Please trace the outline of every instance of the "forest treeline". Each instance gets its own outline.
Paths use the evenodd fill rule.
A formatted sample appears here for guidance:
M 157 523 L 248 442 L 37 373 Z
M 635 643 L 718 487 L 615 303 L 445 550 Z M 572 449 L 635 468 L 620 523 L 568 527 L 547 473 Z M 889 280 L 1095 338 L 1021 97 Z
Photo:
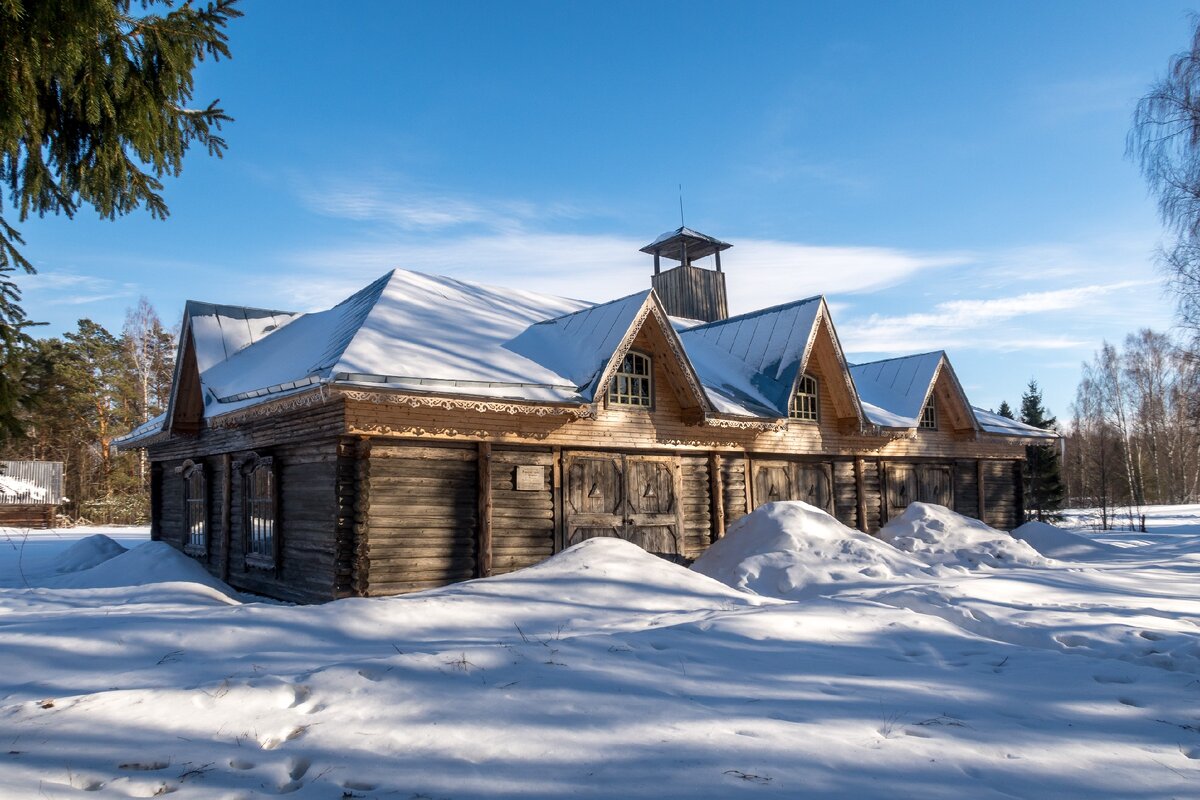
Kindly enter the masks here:
M 57 460 L 64 464 L 64 503 L 59 512 L 74 521 L 85 520 L 94 523 L 137 523 L 149 519 L 149 467 L 143 451 L 119 452 L 111 446 L 113 439 L 162 412 L 168 402 L 175 358 L 175 333 L 165 328 L 152 305 L 143 297 L 135 308 L 129 310 L 119 335 L 88 319 L 79 320 L 75 330 L 58 337 L 31 340 L 8 366 L 10 378 L 24 397 L 14 428 L 0 442 L 0 456 L 6 460 Z
M 1083 367 L 1065 443 L 1064 475 L 1068 505 L 1098 508 L 1102 526 L 1112 525 L 1114 515 L 1138 516 L 1137 507 L 1149 504 L 1200 503 L 1200 358 L 1194 344 L 1183 345 L 1164 334 L 1145 329 L 1127 336 L 1121 348 L 1106 342 Z

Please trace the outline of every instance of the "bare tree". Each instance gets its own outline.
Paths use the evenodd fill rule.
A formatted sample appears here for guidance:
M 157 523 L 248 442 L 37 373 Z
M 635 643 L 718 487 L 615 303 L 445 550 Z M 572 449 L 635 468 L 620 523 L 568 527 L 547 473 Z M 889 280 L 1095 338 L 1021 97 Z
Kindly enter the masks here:
M 1200 342 L 1200 16 L 1192 18 L 1192 39 L 1190 48 L 1171 57 L 1166 76 L 1153 85 L 1136 106 L 1127 145 L 1127 153 L 1137 161 L 1152 191 L 1157 197 L 1160 214 L 1164 223 L 1176 238 L 1162 253 L 1162 263 L 1177 297 L 1180 320 Z

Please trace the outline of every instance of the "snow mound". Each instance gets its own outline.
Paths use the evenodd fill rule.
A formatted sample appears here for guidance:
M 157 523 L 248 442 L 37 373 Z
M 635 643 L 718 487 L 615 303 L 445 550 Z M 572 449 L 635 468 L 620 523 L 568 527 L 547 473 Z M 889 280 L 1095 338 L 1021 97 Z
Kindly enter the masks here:
M 971 568 L 982 566 L 994 567 L 1008 565 L 1040 566 L 1046 563 L 1045 559 L 1031 546 L 978 520 L 958 514 L 941 505 L 917 502 L 909 505 L 902 515 L 883 526 L 878 534 L 880 539 L 932 566 L 945 566 Z
M 581 606 L 619 607 L 628 611 L 669 612 L 732 600 L 742 605 L 748 598 L 723 583 L 661 558 L 628 541 L 615 538 L 599 537 L 583 541 L 536 565 L 504 575 L 461 585 L 464 590 L 509 595 L 528 592 L 534 586 L 539 591 L 554 592 L 554 587 L 561 587 L 560 595 Z
M 885 543 L 845 526 L 824 511 L 800 501 L 785 501 L 766 504 L 738 521 L 694 563 L 692 569 L 735 588 L 765 596 L 794 597 L 817 586 L 851 582 L 883 582 L 925 574 L 925 564 Z
M 71 573 L 92 568 L 127 551 L 125 547 L 104 534 L 93 534 L 74 543 L 54 559 L 55 573 Z
M 213 577 L 200 564 L 164 542 L 147 542 L 90 568 L 49 578 L 40 582 L 40 587 L 60 589 L 98 589 L 172 582 L 197 583 L 228 594 L 232 591 L 227 586 Z
M 1058 559 L 1085 559 L 1119 553 L 1122 549 L 1102 542 L 1096 541 L 1043 522 L 1030 521 L 1013 530 L 1012 536 L 1026 543 L 1042 555 Z

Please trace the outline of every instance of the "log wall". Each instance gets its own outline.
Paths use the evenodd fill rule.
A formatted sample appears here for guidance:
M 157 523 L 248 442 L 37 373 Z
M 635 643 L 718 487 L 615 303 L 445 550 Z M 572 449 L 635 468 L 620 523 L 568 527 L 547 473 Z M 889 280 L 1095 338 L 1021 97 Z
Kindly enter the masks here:
M 473 578 L 478 576 L 479 449 L 472 445 L 446 443 L 435 445 L 418 442 L 391 442 L 373 439 L 367 454 L 356 511 L 360 541 L 358 555 L 360 577 L 356 584 L 357 592 L 372 596 L 414 591 Z M 496 518 L 505 518 L 516 514 L 495 509 Z
M 283 414 L 229 428 L 205 429 L 196 437 L 178 437 L 149 448 L 155 471 L 153 506 L 159 511 L 152 529 L 155 537 L 183 550 L 186 538 L 182 468 L 186 460 L 205 464 L 208 551 L 193 556 L 214 575 L 239 590 L 297 602 L 319 602 L 350 594 L 346 534 L 339 540 L 339 524 L 346 528 L 344 481 L 338 478 L 348 466 L 337 433 L 345 426 L 341 401 Z M 281 545 L 275 569 L 247 566 L 245 557 L 242 464 L 253 454 L 273 457 L 278 493 L 276 533 Z

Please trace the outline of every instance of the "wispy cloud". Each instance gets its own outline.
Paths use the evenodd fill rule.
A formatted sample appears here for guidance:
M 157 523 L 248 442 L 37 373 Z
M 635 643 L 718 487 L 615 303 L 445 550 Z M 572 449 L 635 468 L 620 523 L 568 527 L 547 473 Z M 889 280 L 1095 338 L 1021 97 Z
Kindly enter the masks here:
M 443 192 L 425 190 L 411 185 L 401 177 L 394 177 L 385 183 L 347 182 L 338 181 L 304 185 L 298 189 L 300 200 L 313 212 L 332 218 L 365 222 L 405 232 L 434 232 L 469 226 L 494 231 L 522 231 L 532 223 L 579 216 L 579 210 L 570 204 L 550 203 L 534 203 L 518 200 L 466 198 Z
M 115 281 L 110 279 L 61 271 L 43 271 L 23 277 L 20 282 L 23 296 L 31 308 L 35 305 L 42 306 L 83 305 L 134 296 L 137 290 L 133 284 Z
M 931 311 L 894 315 L 873 314 L 848 326 L 843 336 L 847 350 L 858 352 L 894 352 L 938 349 L 953 346 L 967 346 L 984 349 L 1006 350 L 1029 349 L 1064 349 L 1082 346 L 1086 341 L 1054 333 L 1016 338 L 997 327 L 1019 318 L 1077 310 L 1124 290 L 1146 287 L 1154 281 L 1131 280 L 1111 283 L 1075 287 L 996 298 L 956 300 L 937 303 Z M 989 331 L 991 335 L 979 336 L 980 331 Z
M 315 251 L 308 250 L 288 255 L 287 259 L 323 274 L 288 288 L 293 302 L 302 305 L 322 305 L 349 293 L 385 270 L 397 267 L 449 275 L 463 279 L 525 287 L 583 299 L 605 299 L 647 288 L 652 267 L 651 259 L 637 250 L 647 242 L 611 234 L 566 234 L 526 231 L 457 238 L 415 239 L 395 238 L 382 242 L 352 242 Z M 914 253 L 892 248 L 819 246 L 777 241 L 738 238 L 735 259 L 730 259 L 728 288 L 731 309 L 736 313 L 775 304 L 785 299 L 824 293 L 840 294 L 869 291 L 892 285 L 924 270 L 965 263 L 962 255 Z M 336 265 L 336 278 L 329 275 Z

